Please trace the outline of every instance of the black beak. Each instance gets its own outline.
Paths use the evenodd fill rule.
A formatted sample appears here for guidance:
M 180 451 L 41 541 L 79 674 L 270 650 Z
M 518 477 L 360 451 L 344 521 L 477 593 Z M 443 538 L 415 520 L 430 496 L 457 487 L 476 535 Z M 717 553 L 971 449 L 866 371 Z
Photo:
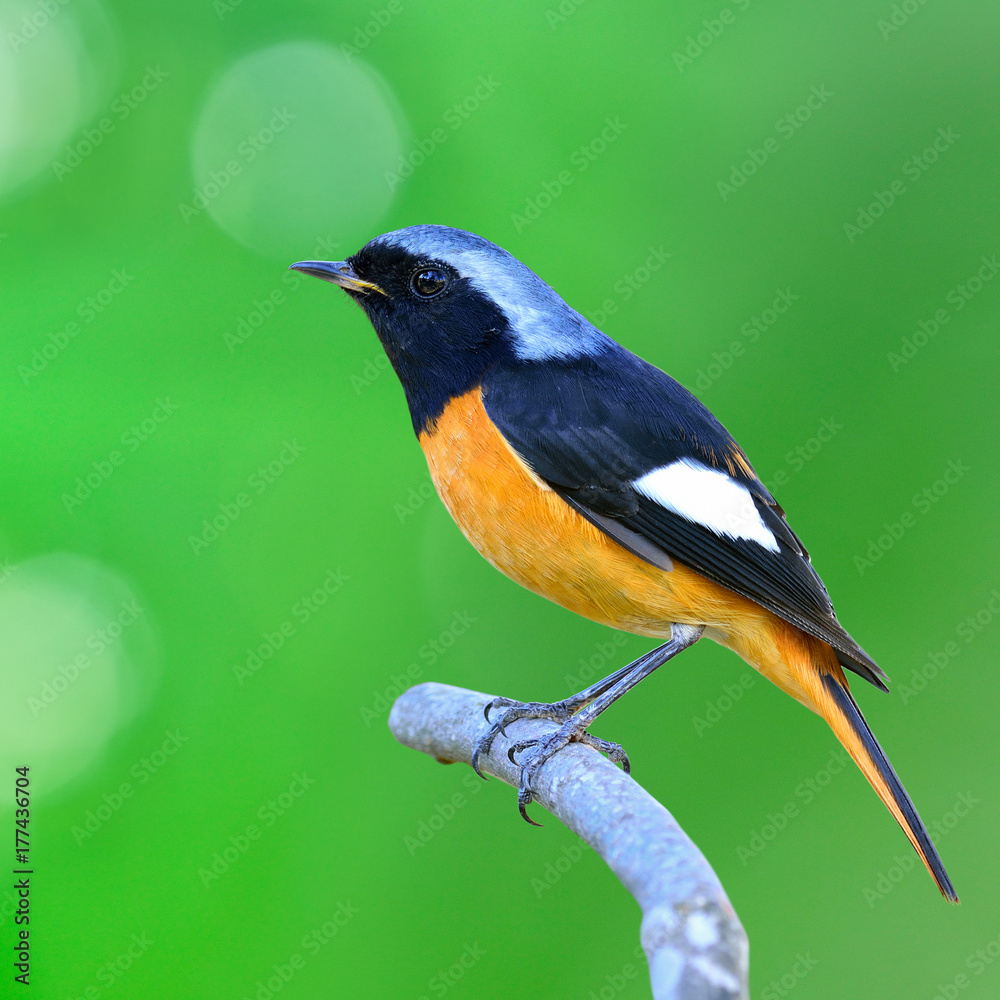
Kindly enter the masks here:
M 335 284 L 350 292 L 366 295 L 373 291 L 385 295 L 384 290 L 376 284 L 364 280 L 357 276 L 347 261 L 336 262 L 318 261 L 303 261 L 291 264 L 290 268 Z

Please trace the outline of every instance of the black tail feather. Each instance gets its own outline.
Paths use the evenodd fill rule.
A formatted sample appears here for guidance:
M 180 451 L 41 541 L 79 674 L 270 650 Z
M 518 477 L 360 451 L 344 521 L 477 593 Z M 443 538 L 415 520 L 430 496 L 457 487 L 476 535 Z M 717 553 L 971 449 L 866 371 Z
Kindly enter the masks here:
M 867 723 L 850 690 L 831 674 L 823 674 L 823 682 L 831 696 L 850 724 L 885 784 L 903 819 L 900 823 L 922 858 L 942 894 L 951 902 L 958 903 L 959 899 L 936 848 L 919 816 L 913 803 Z

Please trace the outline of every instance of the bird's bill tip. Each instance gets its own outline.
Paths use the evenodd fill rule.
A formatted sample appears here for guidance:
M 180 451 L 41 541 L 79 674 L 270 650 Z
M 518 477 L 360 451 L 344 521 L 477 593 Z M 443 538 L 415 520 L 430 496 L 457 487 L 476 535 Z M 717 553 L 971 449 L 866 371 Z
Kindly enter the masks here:
M 296 270 L 335 284 L 348 291 L 366 295 L 371 292 L 386 293 L 377 284 L 361 279 L 354 271 L 349 262 L 345 261 L 332 262 L 326 261 L 300 261 L 290 265 L 289 269 Z

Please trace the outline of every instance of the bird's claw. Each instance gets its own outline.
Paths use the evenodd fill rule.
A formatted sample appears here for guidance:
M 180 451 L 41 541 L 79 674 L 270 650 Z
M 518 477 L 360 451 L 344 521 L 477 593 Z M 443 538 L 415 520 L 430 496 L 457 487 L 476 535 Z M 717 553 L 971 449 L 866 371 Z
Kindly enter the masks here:
M 531 740 L 521 741 L 513 744 L 508 748 L 507 755 L 509 760 L 516 765 L 515 754 L 519 753 L 525 749 L 536 745 L 540 742 L 539 739 L 529 739 Z
M 486 779 L 479 765 L 483 755 L 488 754 L 497 734 L 507 737 L 506 727 L 517 720 L 542 718 L 561 723 L 559 729 L 542 738 L 534 738 L 513 743 L 507 750 L 508 759 L 514 764 L 518 763 L 516 756 L 526 750 L 535 749 L 521 767 L 518 797 L 519 811 L 527 823 L 541 826 L 527 815 L 526 808 L 534 799 L 532 781 L 544 763 L 571 742 L 578 742 L 590 747 L 605 755 L 614 763 L 620 763 L 625 773 L 630 773 L 631 765 L 627 754 L 621 745 L 594 737 L 574 721 L 574 711 L 578 706 L 567 701 L 554 703 L 522 703 L 498 696 L 484 705 L 484 716 L 489 723 L 491 710 L 499 708 L 506 709 L 474 747 L 471 760 L 472 767 L 479 776 Z
M 569 743 L 576 742 L 589 746 L 608 757 L 614 763 L 620 763 L 624 772 L 630 775 L 631 765 L 628 755 L 621 745 L 595 737 L 568 722 L 547 737 L 520 741 L 508 747 L 507 756 L 512 763 L 517 764 L 516 756 L 535 747 L 535 751 L 521 766 L 518 800 L 519 810 L 523 819 L 532 825 L 541 826 L 527 815 L 526 808 L 533 800 L 533 780 L 544 764 Z
M 520 704 L 512 699 L 501 697 L 495 697 L 484 705 L 483 714 L 487 722 L 490 722 L 490 711 L 494 708 L 515 706 Z
M 579 741 L 597 750 L 606 756 L 612 763 L 621 764 L 625 774 L 631 774 L 631 764 L 627 753 L 620 744 L 600 739 L 588 733 L 583 733 Z
M 495 737 L 499 734 L 507 738 L 506 727 L 516 720 L 528 718 L 532 719 L 543 718 L 562 723 L 572 717 L 573 706 L 566 702 L 546 703 L 523 703 L 504 697 L 496 697 L 484 705 L 483 712 L 485 720 L 490 723 L 490 713 L 493 709 L 502 708 L 507 709 L 496 722 L 492 722 L 489 730 L 477 743 L 473 751 L 471 763 L 474 770 L 481 778 L 486 778 L 479 765 L 481 758 L 488 753 Z
M 518 807 L 521 816 L 528 824 L 541 827 L 543 825 L 533 820 L 527 813 L 526 809 L 533 799 L 532 793 L 529 787 L 522 784 L 518 792 Z

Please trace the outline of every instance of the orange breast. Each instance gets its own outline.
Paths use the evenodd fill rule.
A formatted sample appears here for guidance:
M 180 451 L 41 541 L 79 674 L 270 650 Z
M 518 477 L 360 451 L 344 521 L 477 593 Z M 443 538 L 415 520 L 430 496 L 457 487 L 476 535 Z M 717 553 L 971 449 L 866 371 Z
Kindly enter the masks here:
M 420 439 L 437 490 L 456 522 L 476 549 L 502 572 L 527 588 L 585 617 L 624 630 L 657 637 L 670 636 L 670 622 L 708 625 L 728 629 L 739 619 L 771 617 L 764 609 L 675 562 L 673 571 L 662 570 L 629 553 L 579 514 L 542 481 L 516 455 L 486 414 L 478 388 L 450 402 L 441 417 Z

